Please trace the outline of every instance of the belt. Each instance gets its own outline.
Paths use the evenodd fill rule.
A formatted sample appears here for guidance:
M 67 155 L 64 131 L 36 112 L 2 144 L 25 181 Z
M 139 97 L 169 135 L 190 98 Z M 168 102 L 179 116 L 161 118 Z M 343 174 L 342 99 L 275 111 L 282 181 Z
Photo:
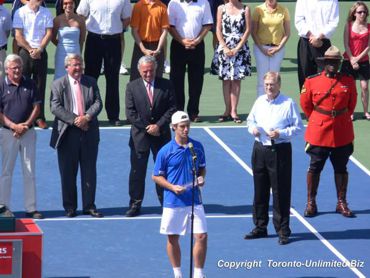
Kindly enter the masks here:
M 330 116 L 333 118 L 337 117 L 338 116 L 347 112 L 348 110 L 348 108 L 345 108 L 337 110 L 325 110 L 317 106 L 315 106 L 314 109 L 316 111 L 319 113 Z
M 0 51 L 3 50 L 7 50 L 7 44 L 4 45 L 0 47 Z
M 91 32 L 88 32 L 88 36 L 89 34 L 90 36 L 102 39 L 112 39 L 121 38 L 121 33 L 113 34 L 99 34 Z
M 270 43 L 271 44 L 264 44 L 264 46 L 268 46 L 273 47 L 278 46 L 278 45 Z

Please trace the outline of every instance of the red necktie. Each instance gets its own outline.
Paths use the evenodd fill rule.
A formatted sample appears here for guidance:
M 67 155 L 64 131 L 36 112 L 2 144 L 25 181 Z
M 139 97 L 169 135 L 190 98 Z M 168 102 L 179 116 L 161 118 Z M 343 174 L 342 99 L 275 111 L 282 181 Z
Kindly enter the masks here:
M 79 81 L 75 80 L 74 85 L 75 87 L 75 91 L 77 103 L 77 108 L 78 114 L 79 116 L 83 116 L 85 111 L 84 112 L 84 108 L 83 97 L 81 87 Z
M 153 104 L 153 94 L 151 89 L 151 85 L 150 83 L 146 83 L 147 92 L 151 107 Z

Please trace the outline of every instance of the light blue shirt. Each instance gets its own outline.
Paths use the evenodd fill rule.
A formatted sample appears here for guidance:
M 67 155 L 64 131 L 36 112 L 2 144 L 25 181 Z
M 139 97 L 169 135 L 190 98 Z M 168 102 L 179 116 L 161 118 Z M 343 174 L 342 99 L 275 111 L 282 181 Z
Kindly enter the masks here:
M 253 134 L 254 127 L 258 129 L 261 135 L 255 138 L 256 141 L 260 142 L 264 145 L 271 145 L 271 140 L 266 133 L 272 130 L 279 130 L 279 138 L 273 140 L 275 144 L 290 142 L 291 138 L 303 131 L 303 126 L 301 117 L 297 106 L 292 99 L 279 93 L 279 94 L 275 99 L 269 100 L 265 94 L 257 98 L 247 119 L 247 125 L 249 133 Z

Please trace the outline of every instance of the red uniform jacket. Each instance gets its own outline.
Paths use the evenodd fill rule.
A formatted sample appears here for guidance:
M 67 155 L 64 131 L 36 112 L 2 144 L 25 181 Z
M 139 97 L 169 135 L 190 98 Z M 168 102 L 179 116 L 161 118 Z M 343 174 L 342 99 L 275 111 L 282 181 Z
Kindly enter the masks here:
M 355 82 L 352 77 L 338 73 L 335 78 L 330 78 L 326 76 L 325 71 L 321 73 L 310 77 L 306 79 L 301 91 L 300 100 L 301 107 L 308 119 L 308 126 L 305 135 L 305 140 L 312 145 L 328 147 L 337 147 L 346 145 L 350 143 L 354 140 L 354 133 L 352 121 L 350 116 L 353 114 L 356 104 L 357 98 L 357 94 Z M 330 95 L 325 98 L 318 106 L 322 110 L 330 111 L 334 110 L 339 111 L 347 108 L 347 111 L 334 117 L 331 115 L 326 115 L 315 110 L 314 109 L 315 104 L 325 95 L 331 86 L 338 78 L 338 83 L 332 88 Z

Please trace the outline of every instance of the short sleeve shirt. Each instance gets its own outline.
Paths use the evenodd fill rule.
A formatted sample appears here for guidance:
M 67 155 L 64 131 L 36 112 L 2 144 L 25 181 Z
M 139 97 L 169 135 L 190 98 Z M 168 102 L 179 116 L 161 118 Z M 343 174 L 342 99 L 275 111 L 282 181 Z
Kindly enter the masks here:
M 0 46 L 3 46 L 7 44 L 8 37 L 7 36 L 6 32 L 10 31 L 12 27 L 11 15 L 10 14 L 8 10 L 1 5 L 0 8 Z
M 181 2 L 180 0 L 171 0 L 168 6 L 168 11 L 170 26 L 174 27 L 182 38 L 193 39 L 197 38 L 201 30 L 204 25 L 212 25 L 213 21 L 209 3 L 207 0 L 198 0 L 195 2 L 191 1 L 189 3 L 185 1 Z
M 38 11 L 36 13 L 27 6 L 29 5 L 25 5 L 17 10 L 15 13 L 13 23 L 13 28 L 18 29 L 23 29 L 23 34 L 26 40 L 32 48 L 36 48 L 40 47 L 42 40 L 46 34 L 46 30 L 53 27 L 53 17 L 50 11 L 46 8 L 40 6 Z
M 24 122 L 28 119 L 32 112 L 34 105 L 41 103 L 37 89 L 35 83 L 31 79 L 27 79 L 23 77 L 18 87 L 9 81 L 6 76 L 0 83 L 0 112 L 5 115 L 13 122 L 18 124 Z
M 154 3 L 150 4 L 145 0 L 141 0 L 135 4 L 133 10 L 130 24 L 132 28 L 137 28 L 141 40 L 147 42 L 155 42 L 159 41 L 163 29 L 169 28 L 169 24 L 167 11 L 167 7 L 160 0 L 156 0 Z
M 290 22 L 290 17 L 288 9 L 278 4 L 275 10 L 271 12 L 268 10 L 265 3 L 264 3 L 256 7 L 252 15 L 252 21 L 258 23 L 257 38 L 258 36 L 259 43 L 264 44 L 274 44 L 279 45 L 282 39 L 285 34 L 284 24 L 286 21 Z
M 191 188 L 193 179 L 192 168 L 192 156 L 189 148 L 178 145 L 174 139 L 168 143 L 158 152 L 155 163 L 153 174 L 155 176 L 163 176 L 166 180 L 172 184 L 186 186 L 186 191 L 178 196 L 172 191 L 165 189 L 164 192 L 164 200 L 163 207 L 182 207 L 191 206 L 192 202 L 192 192 Z M 196 165 L 196 172 L 201 168 L 205 168 L 206 165 L 204 149 L 201 143 L 190 138 L 189 137 L 189 142 L 193 142 L 194 150 L 197 156 Z M 199 188 L 195 186 L 195 205 L 202 204 L 199 189 Z
M 86 27 L 88 31 L 98 34 L 111 35 L 115 34 L 122 33 L 123 29 L 122 20 L 130 18 L 131 14 L 131 5 L 129 0 L 81 0 L 81 1 L 77 9 L 77 13 L 87 18 L 86 23 Z

